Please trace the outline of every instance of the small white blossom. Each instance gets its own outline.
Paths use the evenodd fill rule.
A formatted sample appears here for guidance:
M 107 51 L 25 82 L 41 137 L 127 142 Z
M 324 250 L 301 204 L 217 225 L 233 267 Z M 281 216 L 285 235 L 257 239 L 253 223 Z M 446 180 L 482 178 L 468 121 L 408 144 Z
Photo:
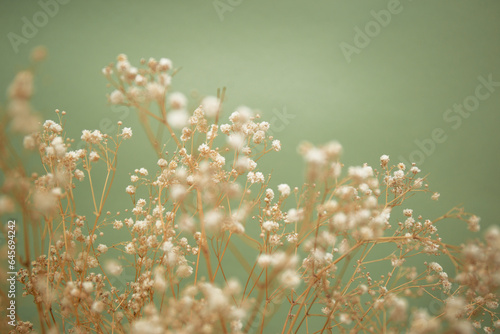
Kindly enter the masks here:
M 179 266 L 176 271 L 176 276 L 180 278 L 186 278 L 190 276 L 193 272 L 193 267 L 183 264 Z
M 281 142 L 278 140 L 273 140 L 272 143 L 272 147 L 274 151 L 280 151 L 281 149 Z
M 296 244 L 298 241 L 298 233 L 293 233 L 288 235 L 287 236 L 287 240 L 289 243 Z
M 280 184 L 279 186 L 278 184 L 278 189 L 282 197 L 288 197 L 290 194 L 291 190 L 289 185 L 287 184 Z
M 203 99 L 201 104 L 205 113 L 208 117 L 215 117 L 219 109 L 220 102 L 218 98 L 213 96 L 208 96 Z
M 128 243 L 125 247 L 125 252 L 128 254 L 134 254 L 136 251 L 135 246 L 132 242 Z
M 179 92 L 172 92 L 168 97 L 168 101 L 172 109 L 183 109 L 186 107 L 187 103 L 187 99 L 185 95 L 183 93 Z
M 178 110 L 173 110 L 168 113 L 167 116 L 167 120 L 170 125 L 175 129 L 181 129 L 187 125 L 188 123 L 189 116 L 186 110 L 182 109 L 176 109 Z
M 46 120 L 43 125 L 44 129 L 51 131 L 57 134 L 59 134 L 62 132 L 62 128 L 60 124 L 53 122 L 55 121 L 50 120 Z
M 85 176 L 84 172 L 78 169 L 76 169 L 74 173 L 74 175 L 77 180 L 81 181 L 83 180 Z
M 157 161 L 157 165 L 160 167 L 164 168 L 168 166 L 168 162 L 165 159 L 161 158 Z
M 263 223 L 262 226 L 263 229 L 269 232 L 276 230 L 279 228 L 279 224 L 277 222 L 271 221 L 267 221 Z
M 272 264 L 273 260 L 271 256 L 267 254 L 262 254 L 258 257 L 257 261 L 258 265 L 263 268 L 267 268 L 268 267 Z
M 112 275 L 117 276 L 121 274 L 123 270 L 123 267 L 116 261 L 114 260 L 110 260 L 106 262 L 105 267 L 108 272 Z
M 439 273 L 443 271 L 443 268 L 436 262 L 432 262 L 429 264 L 429 268 L 434 271 Z
M 103 244 L 99 244 L 99 247 L 98 245 L 97 249 L 99 252 L 104 254 L 105 253 L 108 251 L 108 247 L 107 246 Z
M 113 228 L 118 230 L 122 228 L 123 226 L 123 225 L 122 221 L 118 220 L 115 220 L 113 224 Z
M 100 158 L 99 154 L 97 152 L 93 151 L 91 152 L 90 152 L 89 156 L 89 160 L 93 162 L 97 162 Z
M 388 155 L 382 155 L 380 158 L 381 163 L 381 167 L 384 168 L 388 165 L 388 163 L 390 160 Z
M 136 190 L 136 188 L 134 186 L 130 185 L 126 187 L 126 192 L 130 195 L 131 195 L 135 194 Z
M 171 60 L 167 58 L 161 58 L 158 62 L 158 70 L 163 71 L 167 71 L 173 68 L 173 64 Z
M 130 139 L 132 136 L 132 131 L 130 127 L 124 127 L 121 134 L 123 139 Z
M 300 279 L 299 275 L 294 271 L 296 270 L 287 269 L 281 274 L 280 279 L 282 286 L 286 289 L 295 289 L 300 283 Z
M 110 94 L 109 99 L 109 101 L 113 104 L 122 104 L 124 101 L 124 94 L 119 90 L 115 90 Z

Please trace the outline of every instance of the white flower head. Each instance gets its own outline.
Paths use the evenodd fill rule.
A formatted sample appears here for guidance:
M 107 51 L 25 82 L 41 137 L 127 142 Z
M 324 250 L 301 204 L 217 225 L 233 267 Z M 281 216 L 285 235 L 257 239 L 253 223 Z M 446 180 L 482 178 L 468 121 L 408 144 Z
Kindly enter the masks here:
M 123 139 L 130 139 L 132 136 L 132 131 L 130 127 L 124 127 L 121 134 Z
M 182 109 L 176 109 L 178 110 L 173 110 L 168 113 L 167 116 L 167 120 L 170 125 L 174 128 L 177 129 L 181 129 L 186 126 L 188 122 L 189 116 L 186 110 Z
M 293 289 L 297 288 L 301 281 L 299 276 L 296 272 L 296 271 L 291 269 L 287 269 L 281 274 L 280 279 L 282 286 L 287 289 Z
M 115 104 L 115 105 L 123 103 L 125 98 L 123 93 L 119 90 L 115 90 L 110 94 L 109 99 L 110 103 Z
M 280 151 L 281 149 L 281 142 L 278 140 L 273 140 L 272 143 L 272 149 L 275 151 Z
M 205 113 L 208 117 L 215 117 L 219 111 L 220 101 L 217 97 L 213 96 L 208 96 L 203 99 L 201 104 Z
M 290 194 L 291 190 L 289 185 L 287 184 L 280 184 L 279 186 L 278 184 L 278 189 L 282 197 L 288 197 Z
M 99 246 L 97 248 L 98 252 L 103 253 L 103 254 L 107 252 L 108 251 L 108 247 L 107 246 L 103 244 L 99 244 Z
M 170 105 L 172 109 L 183 109 L 186 107 L 187 103 L 187 99 L 185 95 L 183 93 L 179 92 L 172 92 L 168 97 L 168 102 Z

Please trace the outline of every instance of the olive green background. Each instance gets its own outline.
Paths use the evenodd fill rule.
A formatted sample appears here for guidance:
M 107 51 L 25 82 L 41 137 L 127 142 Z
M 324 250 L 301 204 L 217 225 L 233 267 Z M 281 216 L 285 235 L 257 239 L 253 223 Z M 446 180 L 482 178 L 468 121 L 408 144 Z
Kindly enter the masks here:
M 282 141 L 283 150 L 268 157 L 262 168 L 273 171 L 274 184 L 286 182 L 293 186 L 301 184 L 304 166 L 295 149 L 303 139 L 318 144 L 334 139 L 342 142 L 345 152 L 343 161 L 346 165 L 377 164 L 381 154 L 390 154 L 393 163 L 401 156 L 406 159 L 419 148 L 415 142 L 428 139 L 436 127 L 445 131 L 446 141 L 438 144 L 419 166 L 429 177 L 431 188 L 442 193 L 439 202 L 424 201 L 417 209 L 421 213 L 432 218 L 457 204 L 465 204 L 467 210 L 481 216 L 483 227 L 497 223 L 500 182 L 498 172 L 500 140 L 500 86 L 455 130 L 443 118 L 447 110 L 475 93 L 479 75 L 500 82 L 500 2 L 495 0 L 469 1 L 401 0 L 399 13 L 391 16 L 390 22 L 377 33 L 372 32 L 366 47 L 360 48 L 348 62 L 341 48 L 342 42 L 354 46 L 358 29 L 373 28 L 375 20 L 372 12 L 388 8 L 389 0 L 352 1 L 210 1 L 72 1 L 59 5 L 58 12 L 16 51 L 7 37 L 11 32 L 22 36 L 23 16 L 30 22 L 42 8 L 38 2 L 0 0 L 0 91 L 4 92 L 16 71 L 27 65 L 30 50 L 37 45 L 46 45 L 50 56 L 40 69 L 37 79 L 35 105 L 45 117 L 54 119 L 53 110 L 57 108 L 68 111 L 68 132 L 79 139 L 81 129 L 106 127 L 122 118 L 125 125 L 134 128 L 134 139 L 124 145 L 119 165 L 123 170 L 115 184 L 113 201 L 108 208 L 116 210 L 130 205 L 122 190 L 128 183 L 128 173 L 136 168 L 154 166 L 154 153 L 143 136 L 134 112 L 110 107 L 105 96 L 109 91 L 100 70 L 120 53 L 126 53 L 134 65 L 143 57 L 169 57 L 181 70 L 174 80 L 172 89 L 189 93 L 194 90 L 203 95 L 215 95 L 218 87 L 227 87 L 226 114 L 242 103 L 262 111 L 264 119 L 276 119 L 275 137 Z M 457 227 L 451 222 L 442 224 L 443 236 L 458 244 L 470 236 L 463 225 Z M 289 118 L 283 123 L 276 115 L 285 111 Z

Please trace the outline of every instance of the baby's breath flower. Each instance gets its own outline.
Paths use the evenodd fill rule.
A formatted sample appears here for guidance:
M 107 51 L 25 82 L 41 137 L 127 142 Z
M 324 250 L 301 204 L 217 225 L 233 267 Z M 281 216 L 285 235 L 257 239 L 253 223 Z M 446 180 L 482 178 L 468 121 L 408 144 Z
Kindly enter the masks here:
M 76 169 L 74 173 L 74 175 L 77 180 L 81 181 L 83 180 L 85 176 L 84 172 L 78 169 Z
M 34 150 L 36 146 L 36 142 L 32 135 L 28 135 L 24 137 L 23 142 L 23 147 L 28 150 Z
M 130 185 L 126 187 L 126 192 L 130 195 L 131 195 L 135 194 L 136 190 L 136 188 L 134 186 Z
M 203 109 L 203 110 L 208 117 L 215 117 L 219 109 L 220 102 L 218 98 L 213 96 L 206 96 L 202 101 L 201 105 Z
M 134 80 L 137 85 L 140 86 L 145 86 L 147 82 L 147 79 L 143 76 L 139 74 L 140 75 L 136 75 Z
M 260 144 L 265 138 L 265 132 L 261 130 L 255 132 L 252 139 L 255 144 Z M 274 150 L 274 145 L 273 148 Z
M 113 104 L 121 104 L 124 102 L 124 98 L 125 98 L 123 94 L 120 90 L 114 90 L 110 95 L 109 97 L 109 101 Z
M 146 85 L 146 90 L 150 99 L 160 101 L 164 98 L 166 90 L 165 91 L 165 86 L 160 84 L 160 83 L 155 82 L 151 82 Z
M 193 267 L 183 264 L 179 266 L 176 271 L 176 276 L 180 278 L 186 278 L 192 275 L 193 271 Z
M 117 276 L 121 274 L 123 269 L 123 268 L 117 261 L 113 260 L 108 260 L 105 264 L 105 269 L 112 275 Z
M 115 220 L 113 224 L 113 228 L 118 230 L 122 228 L 123 226 L 123 225 L 122 221 L 118 220 Z
M 268 267 L 272 264 L 273 260 L 271 256 L 267 254 L 262 254 L 258 257 L 257 261 L 258 265 L 263 268 L 267 268 Z
M 281 142 L 278 140 L 273 140 L 272 143 L 272 147 L 274 151 L 280 151 L 281 149 Z
M 99 252 L 104 254 L 105 253 L 108 251 L 108 247 L 107 246 L 103 244 L 99 244 L 99 247 L 98 245 L 97 249 Z
M 415 179 L 414 183 L 414 187 L 417 188 L 417 189 L 422 187 L 423 183 L 423 179 L 422 178 L 419 178 Z
M 174 92 L 169 95 L 167 99 L 172 109 L 183 109 L 186 107 L 187 103 L 187 99 L 185 95 L 183 93 L 179 92 Z
M 51 141 L 50 146 L 46 148 L 46 155 L 50 157 L 63 157 L 66 152 L 66 146 L 65 146 L 62 138 L 58 136 Z
M 231 125 L 227 124 L 222 124 L 220 127 L 221 132 L 227 135 L 229 135 L 231 130 Z
M 267 190 L 266 188 L 266 198 L 270 200 L 272 200 L 274 197 L 274 193 L 272 189 L 268 188 Z
M 384 168 L 388 165 L 389 160 L 390 162 L 389 155 L 383 155 L 380 157 L 381 167 Z
M 298 241 L 298 233 L 292 233 L 288 235 L 287 236 L 287 241 L 292 244 L 296 244 Z
M 99 154 L 97 152 L 93 151 L 91 152 L 90 152 L 89 156 L 89 160 L 92 162 L 97 162 L 100 158 Z
M 414 166 L 410 168 L 410 171 L 414 174 L 416 174 L 420 172 L 421 170 L 416 166 Z
M 209 146 L 205 143 L 201 144 L 198 148 L 198 151 L 203 155 L 209 155 L 207 154 L 211 151 L 210 150 Z
M 58 124 L 51 120 L 46 120 L 43 125 L 43 128 L 48 131 L 55 132 L 53 133 L 59 134 L 62 132 L 62 128 L 61 125 Z
M 173 64 L 171 60 L 167 58 L 161 58 L 158 62 L 158 70 L 161 71 L 168 71 L 173 68 Z
M 107 66 L 103 68 L 102 67 L 101 73 L 108 77 L 113 73 L 113 72 L 112 68 L 108 66 Z
M 402 170 L 398 170 L 393 173 L 395 174 L 393 174 L 395 179 L 403 179 L 405 175 L 404 171 Z
M 479 226 L 480 219 L 481 218 L 475 215 L 473 215 L 467 220 L 468 228 L 470 231 L 477 232 L 480 230 L 480 224 Z
M 405 259 L 403 259 L 393 258 L 392 260 L 391 258 L 391 263 L 393 267 L 398 267 L 402 265 L 405 261 Z
M 217 210 L 211 210 L 206 213 L 205 220 L 205 224 L 208 230 L 213 231 L 218 231 L 220 228 L 222 223 L 223 217 L 223 215 Z
M 170 125 L 175 129 L 181 129 L 187 125 L 189 116 L 186 110 L 180 109 L 176 110 L 174 110 L 170 111 L 167 115 L 167 120 Z
M 41 190 L 36 190 L 33 196 L 33 202 L 36 209 L 43 213 L 49 213 L 53 211 L 56 207 L 57 203 L 57 197 L 53 192 L 49 192 Z
M 233 148 L 237 150 L 241 150 L 243 147 L 245 143 L 245 139 L 243 135 L 238 133 L 234 133 L 234 134 L 229 135 L 229 137 L 227 138 L 229 145 Z
M 267 231 L 269 232 L 277 230 L 279 228 L 279 224 L 277 222 L 271 221 L 266 221 L 262 224 L 262 228 Z
M 101 313 L 103 312 L 105 308 L 105 304 L 103 302 L 99 301 L 95 301 L 92 305 L 91 309 L 92 311 L 97 313 Z
M 94 288 L 92 282 L 83 282 L 82 285 L 83 290 L 88 293 L 92 292 Z
M 324 153 L 321 149 L 313 147 L 309 149 L 305 156 L 305 160 L 309 163 L 313 164 L 322 165 L 326 162 L 326 157 Z
M 187 193 L 185 186 L 178 184 L 176 184 L 172 186 L 170 190 L 170 194 L 172 198 L 173 201 L 178 201 L 182 199 Z
M 278 189 L 282 197 L 288 197 L 290 194 L 291 190 L 289 185 L 287 184 L 280 184 L 279 186 L 278 184 Z
M 439 273 L 443 271 L 443 268 L 436 262 L 432 262 L 429 264 L 429 268 L 434 271 Z
M 294 223 L 299 221 L 300 219 L 300 213 L 297 209 L 291 208 L 293 209 L 288 210 L 287 215 L 286 222 L 289 223 Z
M 89 143 L 96 144 L 100 143 L 103 139 L 103 135 L 102 134 L 99 130 L 95 130 L 92 132 L 88 130 L 83 130 L 82 133 L 81 139 Z
M 281 274 L 280 279 L 282 286 L 286 289 L 293 289 L 297 288 L 301 281 L 300 278 L 295 271 L 296 270 L 287 269 Z
M 123 139 L 130 139 L 132 136 L 132 131 L 130 127 L 124 127 L 121 134 Z
M 164 168 L 168 166 L 168 162 L 165 159 L 161 158 L 157 161 L 157 165 L 160 167 Z
M 413 213 L 413 210 L 411 209 L 404 209 L 403 212 L 404 215 L 408 217 L 411 217 Z
M 264 180 L 264 175 L 260 172 L 255 172 L 257 173 L 251 172 L 250 171 L 247 175 L 247 180 L 253 184 L 254 183 L 263 183 L 265 179 Z
M 354 179 L 358 181 L 362 181 L 368 178 L 373 176 L 373 171 L 371 167 L 367 166 L 359 166 L 355 167 L 349 167 L 348 171 L 348 175 Z
M 135 245 L 134 244 L 130 242 L 131 243 L 128 243 L 125 247 L 125 252 L 128 254 L 134 254 L 136 251 Z

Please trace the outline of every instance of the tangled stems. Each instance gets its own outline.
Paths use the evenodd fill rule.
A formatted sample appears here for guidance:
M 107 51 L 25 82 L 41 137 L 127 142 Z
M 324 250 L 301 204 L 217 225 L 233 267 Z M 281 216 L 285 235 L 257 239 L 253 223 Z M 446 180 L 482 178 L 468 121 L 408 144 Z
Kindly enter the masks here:
M 460 245 L 449 245 L 437 231 L 442 221 L 463 221 L 471 232 L 479 231 L 479 217 L 455 207 L 436 219 L 427 218 L 424 210 L 408 208 L 408 199 L 417 195 L 439 200 L 439 193 L 432 192 L 417 165 L 391 164 L 388 155 L 380 156 L 380 169 L 365 164 L 346 168 L 341 162 L 342 145 L 333 141 L 319 147 L 305 141 L 298 150 L 306 165 L 305 183 L 295 187 L 284 183 L 272 187 L 272 177 L 258 167 L 261 160 L 281 150 L 281 142 L 269 134 L 270 125 L 249 107 L 239 107 L 226 118 L 222 109 L 225 90 L 191 103 L 183 93 L 172 91 L 171 80 L 176 72 L 169 58 L 143 60 L 135 68 L 125 55 L 119 55 L 116 63 L 102 69 L 113 90 L 108 96 L 110 104 L 134 108 L 156 156 L 132 172 L 124 195 L 130 201 L 120 213 L 106 210 L 110 201 L 123 203 L 126 199 L 110 194 L 117 174 L 119 150 L 124 140 L 132 138 L 132 129 L 119 124 L 116 134 L 104 134 L 97 130 L 82 130 L 82 149 L 74 149 L 74 141 L 66 130 L 67 113 L 57 111 L 57 120 L 40 121 L 29 106 L 33 77 L 31 72 L 21 72 L 9 87 L 9 103 L 0 128 L 0 164 L 4 178 L 0 200 L 0 215 L 20 210 L 25 218 L 23 267 L 17 275 L 25 296 L 32 296 L 38 315 L 38 325 L 18 319 L 16 331 L 25 334 L 35 329 L 43 333 L 267 333 L 281 327 L 281 333 L 381 332 L 396 333 L 405 327 L 409 333 L 455 332 L 471 333 L 480 328 L 487 332 L 500 325 L 497 309 L 500 280 L 500 231 L 493 226 L 481 238 Z M 37 152 L 41 161 L 39 171 L 29 171 L 9 132 L 22 134 L 24 150 Z M 418 309 L 416 303 L 427 300 L 437 303 L 438 308 Z M 30 244 L 29 226 L 43 235 Z M 79 198 L 88 188 L 90 209 Z M 282 320 L 278 316 L 282 308 L 288 309 Z M 83 214 L 92 210 L 92 219 Z

